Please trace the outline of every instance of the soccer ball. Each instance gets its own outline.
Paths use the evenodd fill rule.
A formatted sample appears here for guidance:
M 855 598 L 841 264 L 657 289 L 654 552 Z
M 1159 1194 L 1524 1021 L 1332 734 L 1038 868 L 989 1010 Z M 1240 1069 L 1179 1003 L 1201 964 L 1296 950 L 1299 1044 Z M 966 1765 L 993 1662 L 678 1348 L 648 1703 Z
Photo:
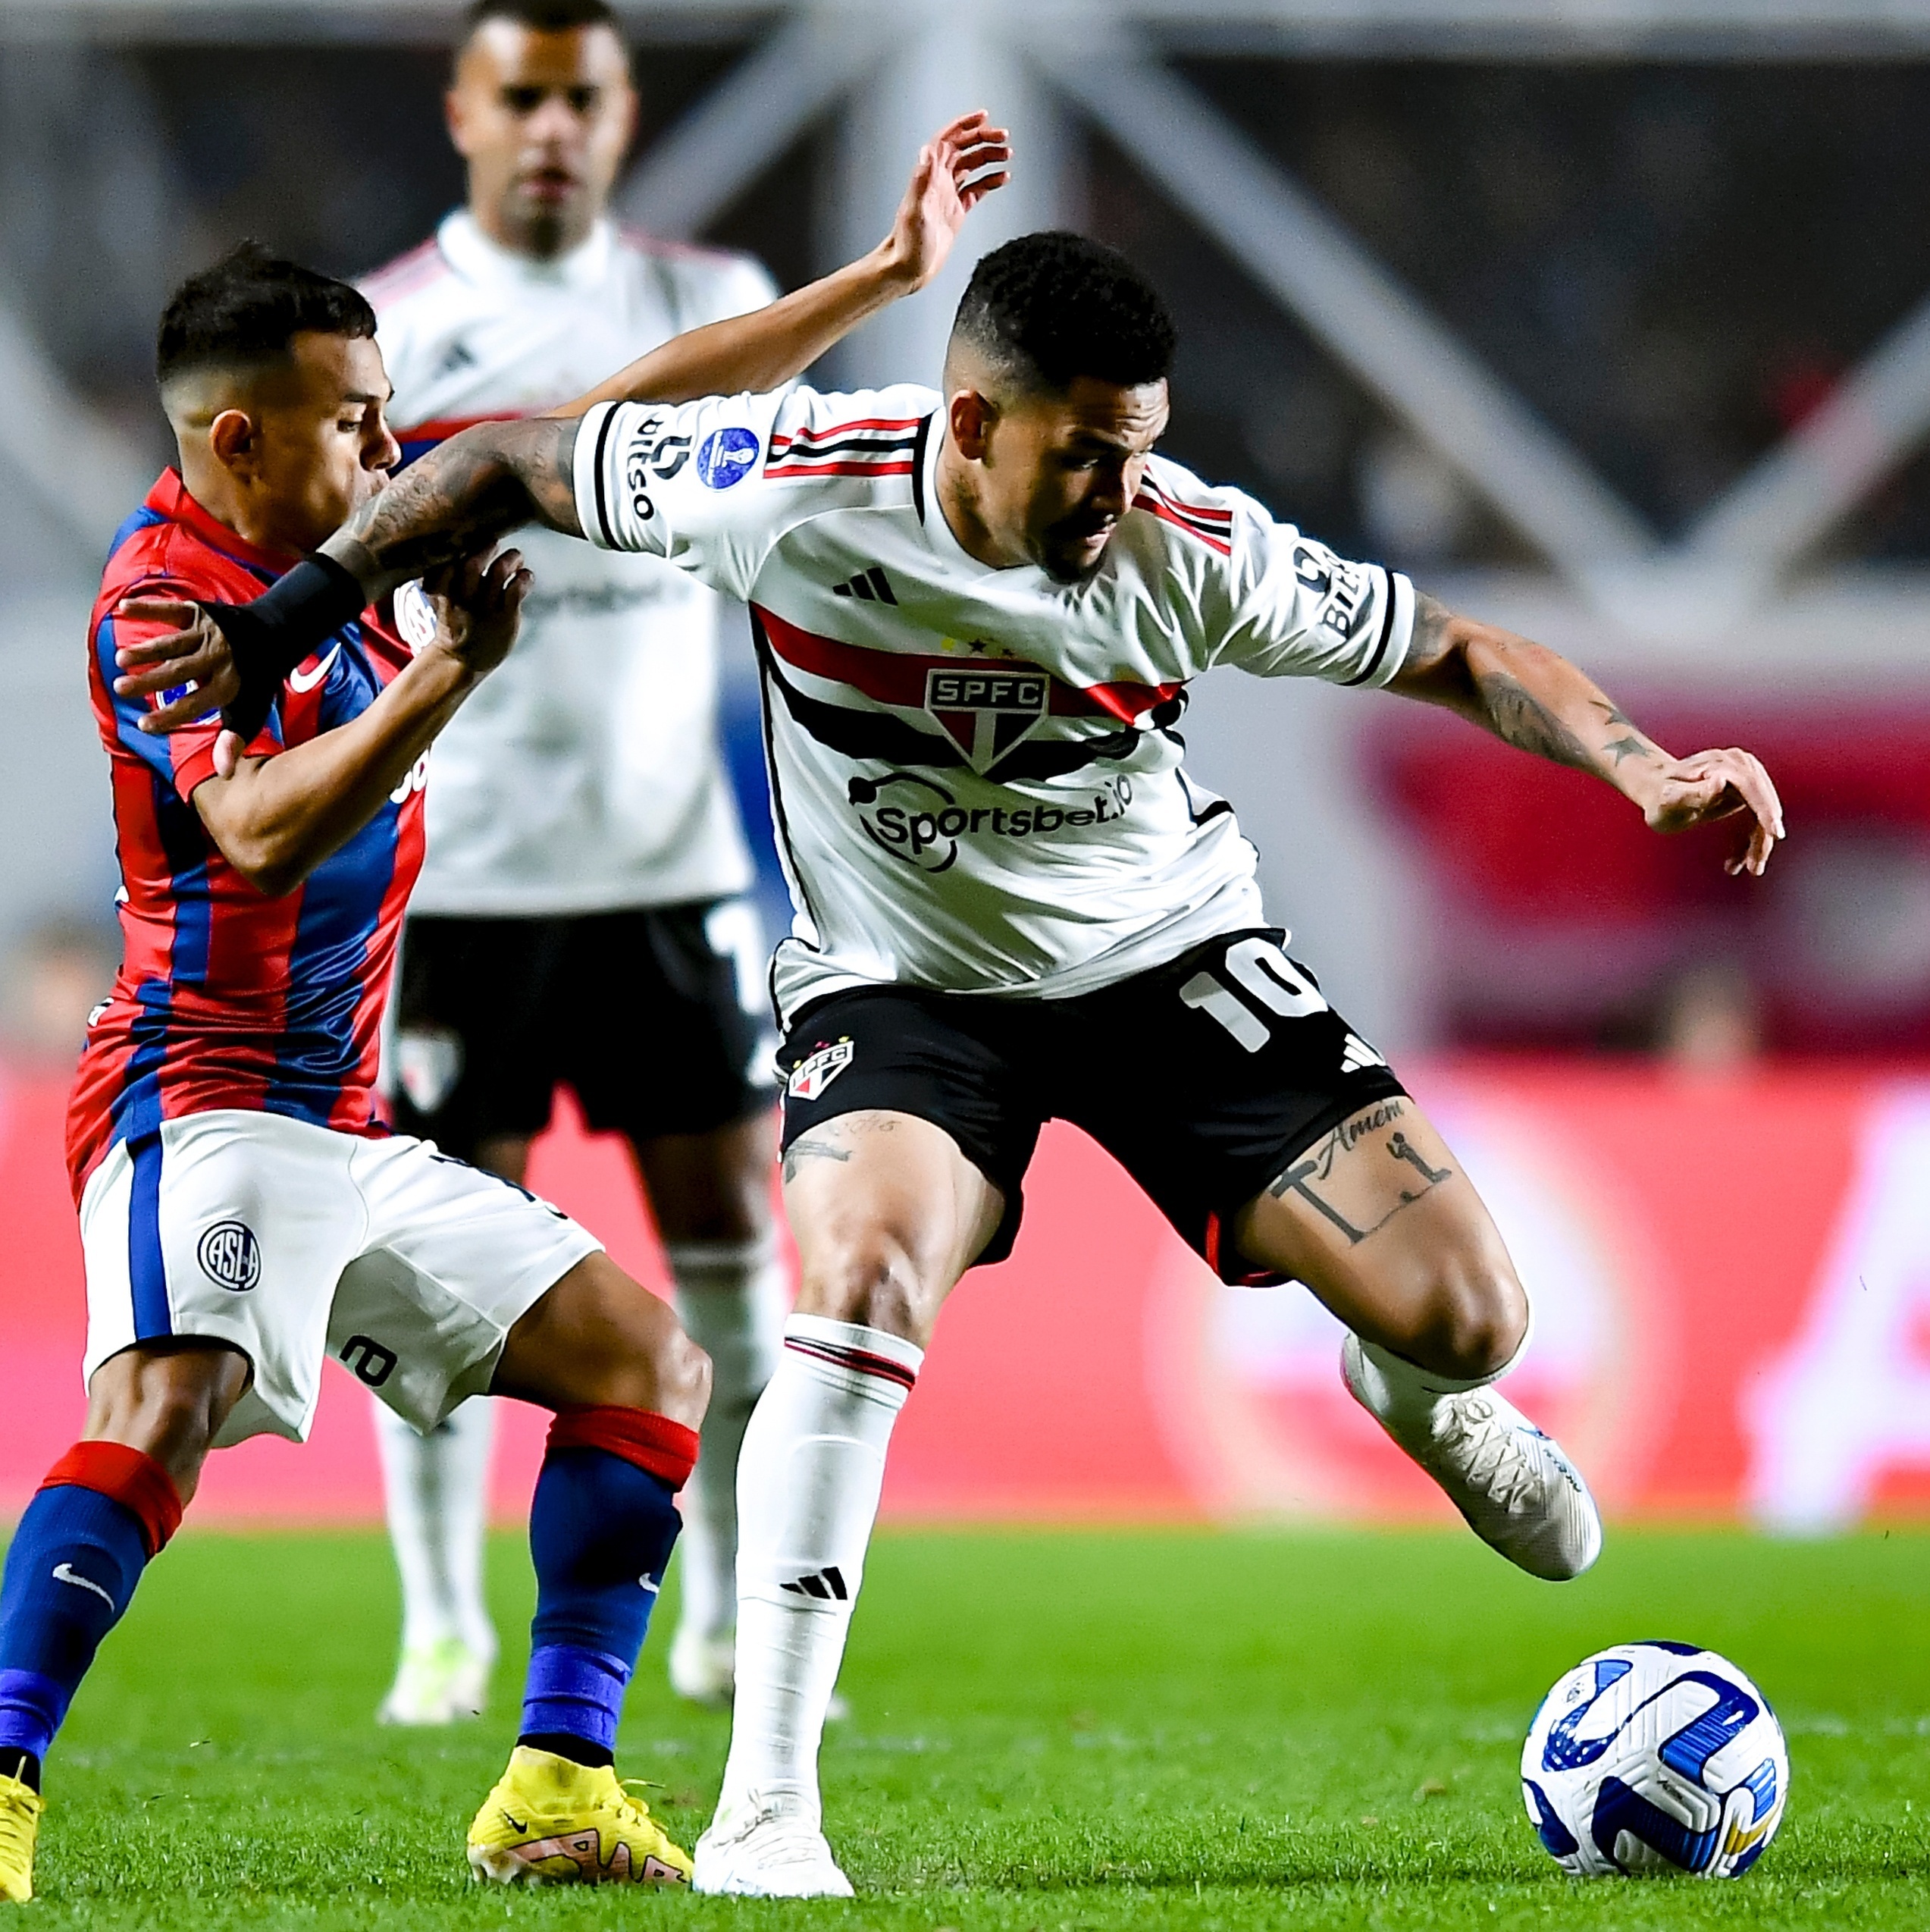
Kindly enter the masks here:
M 1655 1641 L 1617 1645 L 1588 1658 L 1557 1682 L 1536 1714 L 1523 1749 L 1521 1773 L 1526 1811 L 1544 1847 L 1566 1872 L 1578 1877 L 1675 1871 L 1710 1877 L 1740 1877 L 1760 1855 L 1780 1825 L 1790 1778 L 1783 1731 L 1766 1698 L 1747 1676 L 1719 1654 L 1683 1643 Z

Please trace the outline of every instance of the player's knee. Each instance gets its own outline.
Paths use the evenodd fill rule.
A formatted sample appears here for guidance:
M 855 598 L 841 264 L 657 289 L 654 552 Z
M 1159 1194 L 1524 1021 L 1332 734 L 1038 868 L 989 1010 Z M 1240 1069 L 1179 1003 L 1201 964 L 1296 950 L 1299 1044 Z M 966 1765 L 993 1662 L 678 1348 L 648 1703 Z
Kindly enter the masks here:
M 86 1433 L 89 1438 L 118 1443 L 140 1451 L 166 1468 L 184 1500 L 191 1494 L 202 1466 L 211 1451 L 219 1419 L 205 1392 L 179 1385 L 130 1391 L 127 1398 L 99 1407 L 89 1417 Z
M 660 1348 L 657 1374 L 659 1412 L 694 1429 L 700 1427 L 708 1409 L 713 1383 L 713 1366 L 710 1355 L 679 1327 Z
M 655 1412 L 692 1429 L 700 1428 L 708 1408 L 713 1369 L 709 1355 L 672 1319 L 650 1324 L 643 1332 L 628 1326 L 606 1353 L 597 1386 L 588 1397 L 594 1402 Z
M 1490 1256 L 1455 1257 L 1446 1260 L 1438 1269 L 1424 1304 L 1424 1315 L 1409 1349 L 1401 1351 L 1434 1372 L 1463 1380 L 1493 1375 L 1508 1366 L 1520 1348 L 1527 1331 L 1527 1306 L 1525 1295 L 1511 1267 Z
M 155 1352 L 138 1346 L 112 1357 L 97 1370 L 89 1385 L 86 1438 L 120 1443 L 149 1454 L 167 1469 L 183 1501 L 191 1498 L 217 1432 L 247 1385 L 250 1365 L 241 1353 L 223 1344 L 196 1345 Z
M 942 1292 L 935 1294 L 904 1244 L 880 1231 L 837 1245 L 827 1254 L 814 1255 L 806 1262 L 801 1281 L 797 1312 L 881 1329 L 923 1347 L 928 1344 Z

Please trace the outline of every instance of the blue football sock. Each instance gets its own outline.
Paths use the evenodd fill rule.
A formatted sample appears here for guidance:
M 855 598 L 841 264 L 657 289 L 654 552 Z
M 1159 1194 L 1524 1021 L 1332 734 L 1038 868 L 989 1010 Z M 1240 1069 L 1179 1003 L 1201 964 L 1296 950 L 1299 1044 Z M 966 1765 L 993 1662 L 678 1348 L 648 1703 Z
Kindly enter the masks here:
M 531 1512 L 530 1538 L 538 1594 L 519 1742 L 592 1765 L 610 1763 L 624 1694 L 642 1646 L 652 1609 L 681 1526 L 671 1482 L 606 1450 L 587 1447 L 550 1451 L 542 1466 Z
M 64 1484 L 37 1492 L 20 1521 L 7 1555 L 0 1595 L 0 1749 L 17 1749 L 37 1759 L 45 1755 L 102 1640 L 124 1612 L 149 1559 L 140 1518 L 124 1504 L 90 1488 Z

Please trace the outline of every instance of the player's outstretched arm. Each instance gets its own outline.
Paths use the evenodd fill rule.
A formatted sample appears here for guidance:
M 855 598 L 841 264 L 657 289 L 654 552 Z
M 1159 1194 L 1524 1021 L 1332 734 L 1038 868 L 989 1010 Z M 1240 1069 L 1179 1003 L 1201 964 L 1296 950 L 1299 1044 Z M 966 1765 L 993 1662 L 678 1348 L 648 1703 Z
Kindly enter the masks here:
M 1413 639 L 1405 663 L 1386 688 L 1409 697 L 1455 710 L 1515 747 L 1602 778 L 1640 808 L 1650 826 L 1665 833 L 1747 814 L 1751 821 L 1745 849 L 1725 864 L 1728 872 L 1760 876 L 1784 829 L 1781 804 L 1765 767 L 1751 753 L 1732 747 L 1675 758 L 1656 744 L 1578 668 L 1552 651 L 1494 626 L 1456 615 L 1424 593 L 1418 597 Z
M 970 209 L 1007 180 L 1009 138 L 979 111 L 956 120 L 922 149 L 889 236 L 861 260 L 760 311 L 697 330 L 667 344 L 551 418 L 479 425 L 451 438 L 423 457 L 261 599 L 246 607 L 186 612 L 179 629 L 131 644 L 117 654 L 119 695 L 149 696 L 188 687 L 139 721 L 149 733 L 179 729 L 221 707 L 230 726 L 218 752 L 225 773 L 242 738 L 258 726 L 283 676 L 324 637 L 389 589 L 533 522 L 580 536 L 572 485 L 576 425 L 584 410 L 606 399 L 667 402 L 780 386 L 879 308 L 924 286 L 943 265 Z
M 765 308 L 696 329 L 675 337 L 555 413 L 578 417 L 606 400 L 680 403 L 708 395 L 773 390 L 797 376 L 859 324 L 896 300 L 926 287 L 944 265 L 971 209 L 1007 180 L 1012 151 L 1007 130 L 992 127 L 983 109 L 958 118 L 922 148 L 889 234 L 866 256 Z
M 240 757 L 231 774 L 214 776 L 195 788 L 192 801 L 228 862 L 258 890 L 272 897 L 291 891 L 372 819 L 478 682 L 506 655 L 517 632 L 521 604 L 532 580 L 518 552 L 509 549 L 493 559 L 471 556 L 425 583 L 439 615 L 437 635 L 359 717 L 344 726 L 268 757 Z

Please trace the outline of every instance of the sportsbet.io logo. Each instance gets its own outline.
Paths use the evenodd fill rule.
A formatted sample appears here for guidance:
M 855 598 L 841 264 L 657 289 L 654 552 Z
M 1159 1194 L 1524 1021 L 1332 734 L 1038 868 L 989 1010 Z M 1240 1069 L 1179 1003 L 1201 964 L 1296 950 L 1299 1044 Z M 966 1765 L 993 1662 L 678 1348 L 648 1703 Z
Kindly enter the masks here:
M 1125 816 L 1134 795 L 1131 780 L 1123 775 L 1111 776 L 1086 792 L 1070 794 L 1064 804 L 1035 800 L 1021 806 L 963 807 L 947 788 L 916 773 L 891 770 L 876 779 L 858 776 L 849 780 L 847 795 L 869 839 L 890 855 L 929 873 L 943 873 L 956 862 L 963 841 L 991 842 L 986 848 L 995 855 L 1005 841 L 1023 842 L 1112 823 Z
M 209 1227 L 201 1237 L 196 1253 L 200 1265 L 211 1281 L 224 1288 L 240 1294 L 255 1287 L 262 1275 L 259 1245 L 252 1231 L 240 1221 L 224 1221 Z

